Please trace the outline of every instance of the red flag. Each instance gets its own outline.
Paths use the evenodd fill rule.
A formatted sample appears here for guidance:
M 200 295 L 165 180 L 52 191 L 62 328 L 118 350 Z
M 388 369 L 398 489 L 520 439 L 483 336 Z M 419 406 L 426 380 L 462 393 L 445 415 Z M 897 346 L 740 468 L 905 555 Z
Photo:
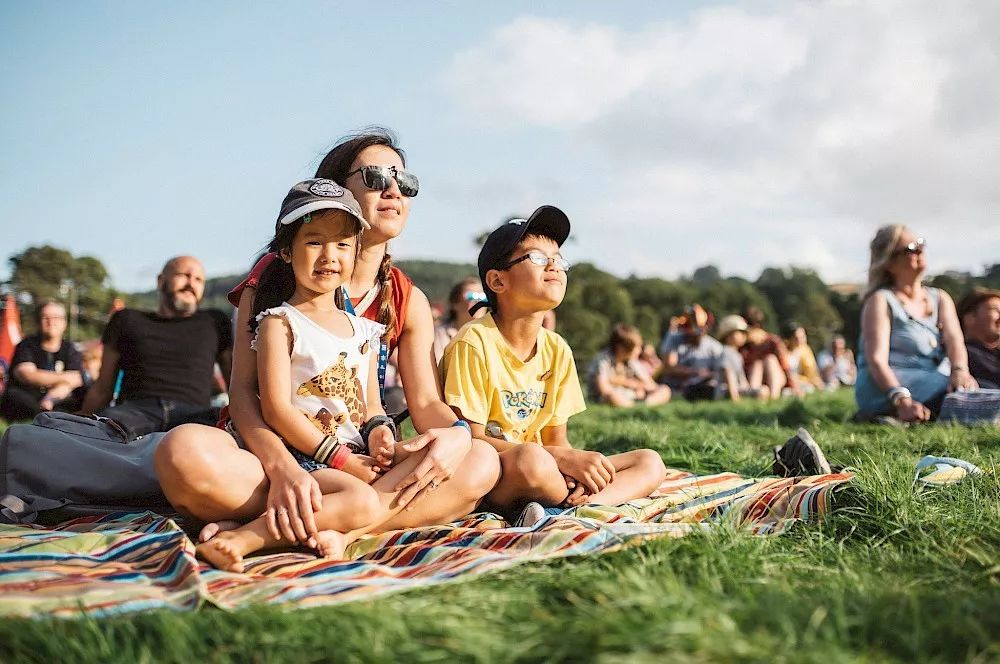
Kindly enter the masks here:
M 0 363 L 5 372 L 9 368 L 15 348 L 22 338 L 19 314 L 14 294 L 7 294 L 5 301 L 5 305 L 0 323 Z

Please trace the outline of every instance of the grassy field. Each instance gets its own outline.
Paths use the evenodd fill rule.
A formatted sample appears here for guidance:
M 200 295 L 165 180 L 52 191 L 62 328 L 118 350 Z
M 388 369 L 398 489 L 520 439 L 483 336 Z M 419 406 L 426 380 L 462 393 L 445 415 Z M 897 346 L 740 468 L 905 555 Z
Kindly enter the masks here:
M 575 444 L 610 453 L 643 446 L 658 450 L 669 466 L 707 473 L 729 470 L 756 476 L 769 473 L 768 448 L 783 441 L 799 426 L 805 426 L 827 451 L 831 462 L 852 465 L 858 474 L 853 486 L 837 496 L 837 511 L 823 523 L 800 525 L 780 537 L 757 537 L 724 528 L 678 540 L 653 541 L 609 555 L 528 565 L 466 582 L 401 594 L 373 601 L 302 611 L 263 609 L 231 613 L 210 609 L 188 614 L 160 612 L 99 621 L 0 621 L 0 662 L 114 662 L 383 661 L 387 662 L 630 661 L 1000 661 L 1000 429 L 927 426 L 905 430 L 848 425 L 852 402 L 847 392 L 769 405 L 676 403 L 659 409 L 624 412 L 595 407 L 572 421 Z M 944 454 L 968 459 L 987 471 L 984 478 L 927 492 L 913 487 L 913 465 L 923 454 Z

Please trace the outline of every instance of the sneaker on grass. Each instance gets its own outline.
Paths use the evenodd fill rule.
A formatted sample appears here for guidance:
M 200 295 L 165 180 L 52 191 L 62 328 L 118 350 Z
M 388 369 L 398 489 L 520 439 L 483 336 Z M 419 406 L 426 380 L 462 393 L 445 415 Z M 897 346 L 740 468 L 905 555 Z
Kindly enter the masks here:
M 783 446 L 774 448 L 774 462 L 772 468 L 773 473 L 782 477 L 790 477 L 825 474 L 832 473 L 831 467 L 821 449 L 808 432 L 803 428 L 799 428 L 794 436 L 787 441 Z

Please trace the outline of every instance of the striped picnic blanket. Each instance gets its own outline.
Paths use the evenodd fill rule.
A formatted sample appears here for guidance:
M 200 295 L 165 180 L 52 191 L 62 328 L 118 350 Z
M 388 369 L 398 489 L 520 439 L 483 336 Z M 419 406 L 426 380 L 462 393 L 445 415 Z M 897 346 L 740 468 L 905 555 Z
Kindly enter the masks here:
M 206 603 L 229 610 L 260 604 L 282 604 L 292 607 L 314 607 L 460 579 L 530 561 L 607 552 L 654 537 L 677 537 L 724 522 L 760 535 L 781 533 L 796 521 L 820 516 L 830 508 L 830 491 L 851 479 L 850 473 L 788 479 L 750 479 L 731 473 L 702 476 L 672 470 L 654 496 L 615 507 L 586 506 L 542 521 L 531 528 L 511 527 L 494 514 L 480 513 L 450 524 L 393 532 L 363 538 L 349 547 L 347 561 L 322 560 L 307 552 L 276 553 L 251 558 L 243 575 L 219 571 L 196 561 L 193 544 L 173 520 L 148 512 L 81 518 L 51 528 L 0 525 L 0 616 L 107 616 L 148 609 L 192 610 Z

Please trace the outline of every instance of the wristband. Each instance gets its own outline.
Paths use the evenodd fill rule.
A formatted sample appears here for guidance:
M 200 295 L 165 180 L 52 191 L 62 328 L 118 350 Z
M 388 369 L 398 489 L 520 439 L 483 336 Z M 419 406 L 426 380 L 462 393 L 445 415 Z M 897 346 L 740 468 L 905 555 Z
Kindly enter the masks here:
M 340 445 L 334 453 L 328 464 L 330 467 L 338 470 L 342 469 L 348 459 L 352 454 L 350 449 L 344 445 Z
M 959 365 L 958 365 L 951 367 L 951 373 L 962 372 L 967 372 L 969 371 L 967 367 Z
M 907 398 L 912 399 L 912 394 L 908 388 L 901 386 L 897 386 L 888 390 L 886 394 L 888 400 L 894 407 L 903 399 Z
M 394 421 L 389 417 L 385 415 L 375 415 L 365 422 L 361 427 L 359 432 L 366 447 L 368 446 L 369 438 L 370 434 L 376 427 L 384 425 L 389 428 L 395 440 L 397 437 L 397 430 Z
M 450 426 L 453 427 L 461 427 L 466 429 L 470 434 L 472 433 L 471 429 L 471 425 L 465 420 L 459 419 Z
M 342 446 L 334 436 L 326 435 L 322 440 L 313 455 L 313 459 L 320 463 L 327 464 L 330 458 L 336 454 Z

